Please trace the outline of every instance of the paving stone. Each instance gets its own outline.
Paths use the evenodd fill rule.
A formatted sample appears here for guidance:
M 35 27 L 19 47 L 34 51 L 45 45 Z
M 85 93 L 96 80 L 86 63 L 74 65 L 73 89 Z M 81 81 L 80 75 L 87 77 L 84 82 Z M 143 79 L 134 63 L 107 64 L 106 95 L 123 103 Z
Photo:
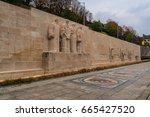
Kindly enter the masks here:
M 1 100 L 8 99 L 12 98 L 12 96 L 8 94 L 3 94 L 5 95 L 0 95 L 0 98 Z
M 150 62 L 148 63 L 144 63 L 117 68 L 99 71 L 92 72 L 70 76 L 59 78 L 35 82 L 28 84 L 17 85 L 11 86 L 0 87 L 0 99 L 8 99 L 15 100 L 13 99 L 34 100 L 39 100 L 37 99 L 44 100 L 106 100 L 127 99 L 125 100 L 132 99 L 142 99 L 146 100 L 146 99 L 150 100 L 150 77 L 149 79 L 150 73 Z M 91 77 L 92 76 L 103 76 L 107 78 L 107 77 L 111 79 L 117 80 L 118 81 L 125 80 L 127 81 L 122 83 L 122 84 L 118 85 L 114 88 L 115 87 L 101 87 L 95 86 L 90 84 L 90 82 L 84 82 L 87 85 L 83 85 L 83 82 L 73 82 L 74 79 L 78 80 L 78 79 Z M 132 75 L 127 77 L 124 74 L 117 76 L 111 74 L 118 73 L 125 73 L 128 71 L 133 74 Z
M 149 95 L 148 100 L 150 100 L 150 96 Z

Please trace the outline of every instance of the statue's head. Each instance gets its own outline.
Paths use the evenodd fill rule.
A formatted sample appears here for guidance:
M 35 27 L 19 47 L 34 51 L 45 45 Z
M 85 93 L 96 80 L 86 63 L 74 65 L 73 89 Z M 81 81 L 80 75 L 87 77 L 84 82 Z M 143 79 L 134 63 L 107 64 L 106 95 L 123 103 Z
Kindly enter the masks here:
M 67 20 L 66 19 L 66 24 L 69 25 L 69 21 Z
M 59 21 L 58 18 L 57 20 L 56 18 L 55 21 L 58 25 Z
M 75 24 L 72 24 L 72 27 L 75 27 Z

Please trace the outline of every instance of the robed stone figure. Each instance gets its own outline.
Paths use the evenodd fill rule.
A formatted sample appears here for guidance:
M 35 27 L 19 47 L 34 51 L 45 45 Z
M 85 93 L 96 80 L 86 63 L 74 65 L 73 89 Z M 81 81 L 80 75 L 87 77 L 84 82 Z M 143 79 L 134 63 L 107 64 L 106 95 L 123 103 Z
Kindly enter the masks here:
M 56 20 L 50 24 L 48 28 L 48 51 L 53 52 L 59 52 L 59 42 L 60 28 L 58 19 L 54 19 Z

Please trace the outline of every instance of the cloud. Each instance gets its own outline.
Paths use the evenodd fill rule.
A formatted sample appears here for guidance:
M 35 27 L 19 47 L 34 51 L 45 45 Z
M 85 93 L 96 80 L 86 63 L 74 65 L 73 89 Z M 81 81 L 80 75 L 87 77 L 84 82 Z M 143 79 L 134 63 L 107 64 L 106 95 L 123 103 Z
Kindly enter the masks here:
M 92 13 L 93 11 L 94 19 L 99 20 L 103 21 L 101 22 L 106 22 L 106 20 L 111 19 L 119 23 L 119 25 L 122 25 L 131 26 L 137 31 L 139 35 L 146 34 L 150 34 L 150 22 L 149 24 L 150 18 L 150 14 L 149 16 L 150 10 L 150 4 L 149 0 L 81 0 L 79 1 L 84 1 L 86 4 L 86 6 Z

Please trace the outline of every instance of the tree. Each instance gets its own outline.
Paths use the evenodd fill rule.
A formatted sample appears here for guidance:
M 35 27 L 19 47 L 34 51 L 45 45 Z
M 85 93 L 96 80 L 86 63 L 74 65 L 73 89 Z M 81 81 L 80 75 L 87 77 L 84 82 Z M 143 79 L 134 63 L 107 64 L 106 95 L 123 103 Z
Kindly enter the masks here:
M 105 25 L 105 32 L 109 35 L 115 37 L 119 36 L 118 35 L 117 32 L 118 34 L 118 24 L 114 21 L 110 20 L 109 19 Z
M 75 22 L 82 23 L 83 21 L 83 19 L 77 14 L 76 14 L 68 9 L 66 9 L 61 13 L 61 17 L 68 19 Z
M 85 18 L 85 24 L 87 24 L 92 21 L 92 13 L 88 11 L 85 7 L 85 6 L 82 5 L 81 2 L 80 2 L 77 0 L 71 0 L 71 5 L 70 10 L 80 17 L 80 21 L 82 21 L 78 23 L 83 23 L 83 19 Z
M 24 2 L 27 4 L 25 5 L 29 5 L 31 0 L 24 0 Z
M 99 21 L 94 21 L 90 24 L 90 28 L 95 31 L 100 32 L 102 32 L 104 29 L 104 24 Z
M 129 42 L 135 42 L 133 41 L 137 38 L 136 31 L 131 27 L 123 26 L 123 39 Z
M 80 2 L 77 0 L 35 0 L 35 3 L 37 8 L 48 12 L 62 17 L 69 19 L 73 21 L 75 21 L 79 23 L 83 23 L 84 16 L 86 20 L 87 23 L 87 20 L 91 21 L 92 19 L 92 13 L 91 13 L 87 10 L 86 10 L 85 6 L 82 6 Z
M 22 5 L 23 3 L 23 1 L 21 0 L 3 0 L 3 1 L 13 4 Z

